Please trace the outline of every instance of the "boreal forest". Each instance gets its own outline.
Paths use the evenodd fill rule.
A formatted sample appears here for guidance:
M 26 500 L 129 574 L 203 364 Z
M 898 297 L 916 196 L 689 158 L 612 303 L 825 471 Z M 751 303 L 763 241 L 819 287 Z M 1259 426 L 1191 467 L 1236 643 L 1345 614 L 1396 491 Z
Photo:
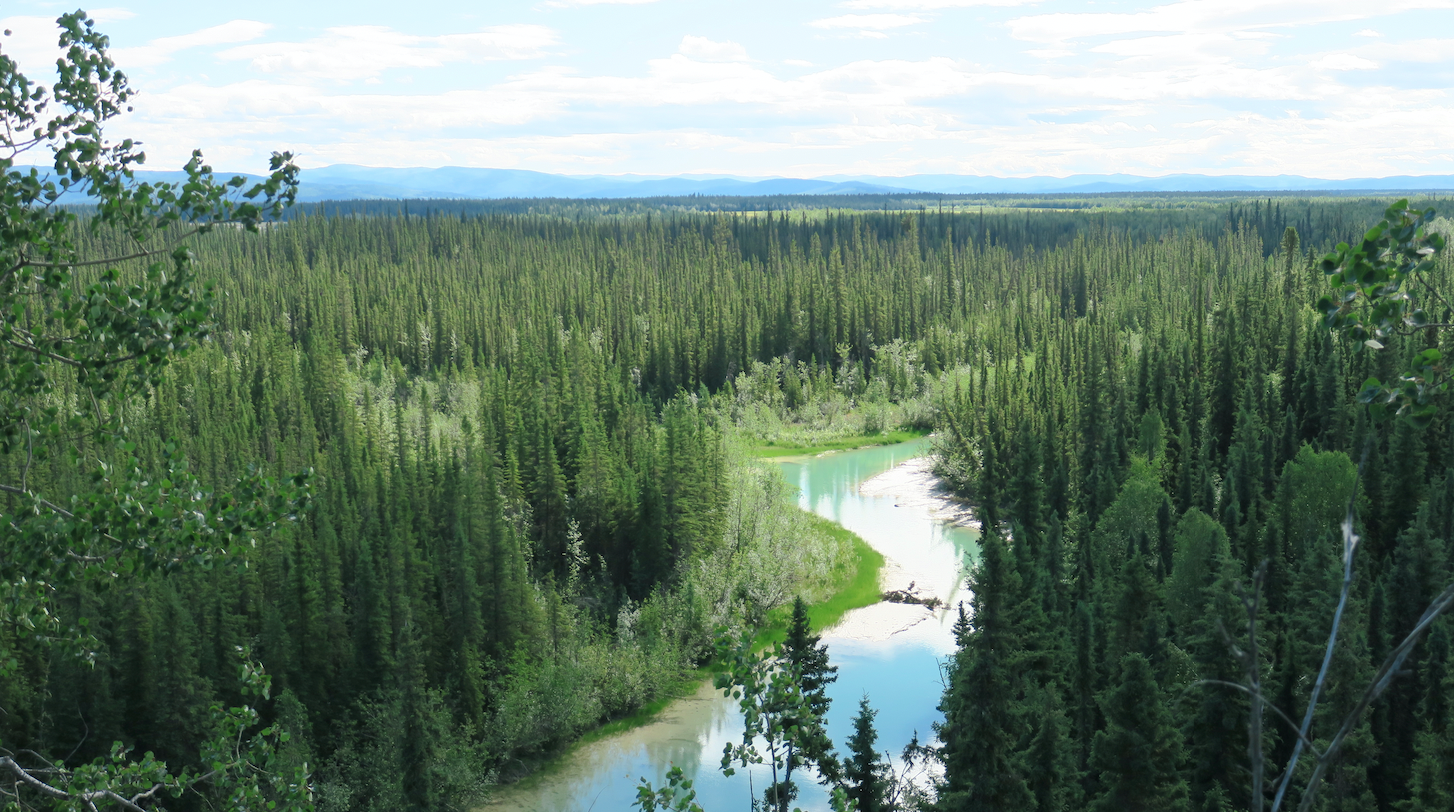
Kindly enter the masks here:
M 1454 619 L 1427 616 L 1454 579 L 1454 406 L 1441 397 L 1454 293 L 1448 255 L 1428 250 L 1405 285 L 1423 309 L 1374 335 L 1318 301 L 1359 280 L 1323 261 L 1340 241 L 1358 246 L 1396 197 L 911 198 L 828 207 L 800 197 L 730 212 L 709 201 L 284 205 L 297 173 L 282 155 L 257 198 L 237 198 L 198 161 L 193 185 L 150 197 L 104 181 L 85 127 L 73 121 L 63 157 L 101 198 L 89 209 L 47 206 L 44 179 L 6 157 L 0 257 L 5 346 L 0 359 L 0 804 L 5 808 L 472 810 L 603 725 L 656 711 L 706 679 L 792 706 L 786 726 L 761 731 L 792 740 L 785 766 L 811 764 L 839 809 L 1216 811 L 1281 807 L 1389 812 L 1454 809 Z M 866 576 L 873 603 L 877 555 L 858 538 L 798 507 L 790 486 L 758 459 L 773 449 L 845 448 L 931 434 L 934 473 L 969 506 L 980 525 L 938 702 L 942 717 L 917 754 L 937 764 L 914 792 L 886 793 L 866 701 L 851 753 L 832 757 L 811 722 L 827 671 L 807 617 Z M 1431 246 L 1454 227 L 1420 211 L 1444 202 L 1416 197 L 1379 238 Z M 643 789 L 642 808 L 725 808 L 673 782 Z M 7 116 L 41 115 L 11 91 Z M 119 92 L 93 65 L 95 86 Z

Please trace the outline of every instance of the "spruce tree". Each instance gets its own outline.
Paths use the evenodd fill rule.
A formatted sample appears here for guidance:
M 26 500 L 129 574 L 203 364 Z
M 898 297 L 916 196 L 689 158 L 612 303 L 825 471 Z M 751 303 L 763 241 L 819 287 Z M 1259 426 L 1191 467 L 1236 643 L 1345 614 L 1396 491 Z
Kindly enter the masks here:
M 829 664 L 827 646 L 821 643 L 821 636 L 813 632 L 807 613 L 807 603 L 800 597 L 796 597 L 783 648 L 784 665 L 796 675 L 803 698 L 805 717 L 787 718 L 785 725 L 798 728 L 797 736 L 789 742 L 786 769 L 779 786 L 769 788 L 767 797 L 775 799 L 784 812 L 798 792 L 792 781 L 793 772 L 801 765 L 815 766 L 826 782 L 836 781 L 840 770 L 831 742 L 825 731 L 824 722 L 831 700 L 827 695 L 827 686 L 837 680 L 837 668 Z
M 837 680 L 837 667 L 829 664 L 827 646 L 821 643 L 821 635 L 814 633 L 808 615 L 806 602 L 799 596 L 794 599 L 792 612 L 783 646 L 786 658 L 799 677 L 802 691 L 809 700 L 815 713 L 821 716 L 826 713 L 831 701 L 826 692 L 827 686 Z
M 847 797 L 857 803 L 856 812 L 885 812 L 887 787 L 890 767 L 875 748 L 878 736 L 873 722 L 878 712 L 870 706 L 868 696 L 864 695 L 860 702 L 858 714 L 853 718 L 853 732 L 848 741 L 849 755 L 844 764 L 844 779 L 847 786 Z
M 1398 804 L 1399 812 L 1454 812 L 1454 733 L 1454 665 L 1450 658 L 1449 626 L 1446 621 L 1430 635 L 1429 646 L 1432 651 L 1426 677 L 1430 686 L 1420 708 L 1421 720 L 1416 738 L 1407 798 Z
M 1019 739 L 1016 701 L 1016 678 L 1010 666 L 1017 651 L 1015 630 L 1010 624 L 1008 603 L 1017 591 L 1016 576 L 1002 540 L 993 531 L 982 537 L 980 558 L 969 580 L 973 597 L 972 632 L 950 667 L 950 683 L 940 707 L 946 717 L 939 730 L 945 767 L 945 780 L 935 808 L 955 812 L 990 812 L 994 810 L 1028 808 L 1035 804 L 1021 771 L 1016 750 Z
M 1150 662 L 1143 655 L 1133 652 L 1125 656 L 1120 664 L 1121 678 L 1119 685 L 1107 692 L 1102 701 L 1107 720 L 1107 729 L 1096 733 L 1090 764 L 1101 773 L 1101 791 L 1092 804 L 1096 812 L 1182 812 L 1189 809 L 1187 786 L 1179 771 L 1182 754 L 1181 734 L 1174 725 L 1162 691 L 1154 677 Z
M 1061 686 L 1053 684 L 1035 694 L 1031 710 L 1033 737 L 1024 753 L 1023 759 L 1027 785 L 1034 798 L 1036 812 L 1059 812 L 1073 808 L 1080 798 L 1079 774 L 1072 742 L 1067 736 L 1068 722 L 1058 698 Z

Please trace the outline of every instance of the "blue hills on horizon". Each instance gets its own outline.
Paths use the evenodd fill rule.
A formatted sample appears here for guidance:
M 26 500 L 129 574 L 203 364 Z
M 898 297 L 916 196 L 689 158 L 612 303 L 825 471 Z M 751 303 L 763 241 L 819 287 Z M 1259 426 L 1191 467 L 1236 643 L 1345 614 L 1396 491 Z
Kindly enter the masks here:
M 342 164 L 303 170 L 299 199 L 303 202 L 380 199 L 623 198 L 709 196 L 966 194 L 1074 194 L 1148 192 L 1401 192 L 1454 190 L 1454 175 L 1399 176 L 1334 180 L 1291 175 L 1266 176 L 1178 174 L 1156 177 L 1123 174 L 1048 176 L 1020 178 L 943 174 L 918 174 L 899 177 L 864 175 L 833 175 L 815 178 L 753 178 L 723 175 L 646 176 L 636 175 L 561 175 L 528 170 L 457 167 L 427 168 L 385 168 Z M 138 170 L 140 180 L 176 180 L 183 177 L 179 171 Z

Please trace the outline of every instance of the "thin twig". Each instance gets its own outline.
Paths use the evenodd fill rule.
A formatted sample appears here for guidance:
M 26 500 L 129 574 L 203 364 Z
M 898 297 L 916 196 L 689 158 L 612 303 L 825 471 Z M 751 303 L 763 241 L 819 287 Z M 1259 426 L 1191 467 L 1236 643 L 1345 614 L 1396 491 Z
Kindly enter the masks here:
M 62 763 L 68 762 L 85 743 L 89 738 L 89 726 L 86 722 L 83 709 L 77 704 L 78 717 L 83 725 L 83 735 L 71 752 L 62 760 Z
M 1423 274 L 1415 274 L 1416 280 L 1422 284 L 1425 289 L 1442 303 L 1447 310 L 1454 311 L 1454 305 L 1451 305 L 1433 286 Z M 1445 325 L 1436 325 L 1440 327 Z
M 74 514 L 67 510 L 26 490 L 12 486 L 0 484 L 0 492 L 35 498 L 38 504 L 68 519 L 75 520 Z M 120 554 L 123 550 L 118 548 L 101 555 L 84 555 L 68 550 L 66 556 L 81 563 L 100 563 L 110 560 Z M 122 540 L 106 532 L 97 531 L 101 537 L 116 544 L 126 544 Z
M 1299 736 L 1282 779 L 1278 785 L 1270 812 L 1278 812 L 1290 786 L 1296 765 L 1302 753 L 1303 743 L 1309 736 L 1317 703 L 1324 687 L 1335 649 L 1342 617 L 1345 610 L 1353 581 L 1352 564 L 1359 538 L 1353 531 L 1354 508 L 1361 478 L 1365 468 L 1375 435 L 1370 427 L 1349 499 L 1342 527 L 1344 546 L 1344 576 L 1340 595 L 1323 661 L 1310 696 Z M 1310 784 L 1309 793 L 1313 791 Z
M 37 497 L 27 489 L 1 484 L 0 485 L 0 492 L 35 498 L 38 504 L 51 510 L 69 519 L 74 519 L 74 514 L 42 498 Z
M 1248 615 L 1248 626 L 1249 642 L 1244 664 L 1248 678 L 1251 700 L 1249 724 L 1249 756 L 1251 764 L 1260 765 L 1265 764 L 1262 729 L 1264 701 L 1261 689 L 1259 655 L 1256 624 L 1263 586 L 1269 562 L 1264 560 L 1254 575 L 1252 596 L 1248 598 L 1244 595 L 1242 599 Z M 1265 804 L 1263 788 L 1264 770 L 1256 768 L 1253 772 L 1252 797 L 1252 812 L 1262 812 Z
M 1199 685 L 1214 685 L 1231 688 L 1251 695 L 1252 691 L 1244 684 L 1225 680 L 1207 679 L 1200 679 L 1190 684 L 1188 688 Z M 1295 736 L 1301 736 L 1297 722 L 1274 704 L 1266 700 L 1264 695 L 1265 707 L 1273 712 L 1286 723 Z M 1304 740 L 1305 745 L 1316 755 L 1321 755 L 1311 740 Z
M 28 475 L 33 463 L 34 457 L 34 435 L 28 420 L 22 421 L 26 434 L 27 444 L 27 456 L 26 461 L 22 470 L 21 485 L 21 490 L 28 490 Z
M 199 233 L 201 228 L 194 228 L 173 238 L 162 247 L 154 249 L 141 251 L 132 254 L 86 261 L 64 262 L 48 262 L 23 260 L 8 270 L 7 275 L 25 267 L 33 267 L 54 269 L 97 266 L 147 258 L 165 253 L 177 244 Z M 224 220 L 217 224 L 228 224 L 241 221 L 233 220 Z
M 1451 583 L 1431 604 L 1415 627 L 1388 656 L 1355 707 L 1344 719 L 1342 725 L 1317 763 L 1299 807 L 1299 812 L 1305 812 L 1310 809 L 1324 774 L 1335 760 L 1344 741 L 1356 725 L 1364 712 L 1388 687 L 1423 634 L 1438 616 L 1454 605 L 1454 583 Z
M 6 343 L 18 349 L 37 355 L 45 357 L 81 369 L 84 365 L 80 362 L 72 358 L 56 354 L 31 345 L 9 339 L 7 339 Z

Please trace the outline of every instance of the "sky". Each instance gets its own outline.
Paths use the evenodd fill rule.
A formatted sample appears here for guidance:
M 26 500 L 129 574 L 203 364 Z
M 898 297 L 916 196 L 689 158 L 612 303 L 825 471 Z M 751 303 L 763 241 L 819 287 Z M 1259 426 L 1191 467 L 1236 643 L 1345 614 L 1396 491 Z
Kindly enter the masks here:
M 1340 178 L 1454 173 L 1454 0 L 1081 0 L 537 0 L 289 2 L 257 0 L 242 4 L 107 0 L 118 5 L 90 10 L 112 42 L 114 59 L 139 90 L 133 113 L 110 124 L 109 134 L 143 141 L 151 169 L 177 169 L 197 147 L 219 171 L 260 171 L 273 150 L 292 150 L 304 168 L 342 163 L 402 167 L 473 166 L 576 174 L 792 176 L 950 174 L 1021 176 L 1089 173 L 1298 175 Z M 53 71 L 56 16 L 75 3 L 4 0 L 0 48 L 35 79 Z

